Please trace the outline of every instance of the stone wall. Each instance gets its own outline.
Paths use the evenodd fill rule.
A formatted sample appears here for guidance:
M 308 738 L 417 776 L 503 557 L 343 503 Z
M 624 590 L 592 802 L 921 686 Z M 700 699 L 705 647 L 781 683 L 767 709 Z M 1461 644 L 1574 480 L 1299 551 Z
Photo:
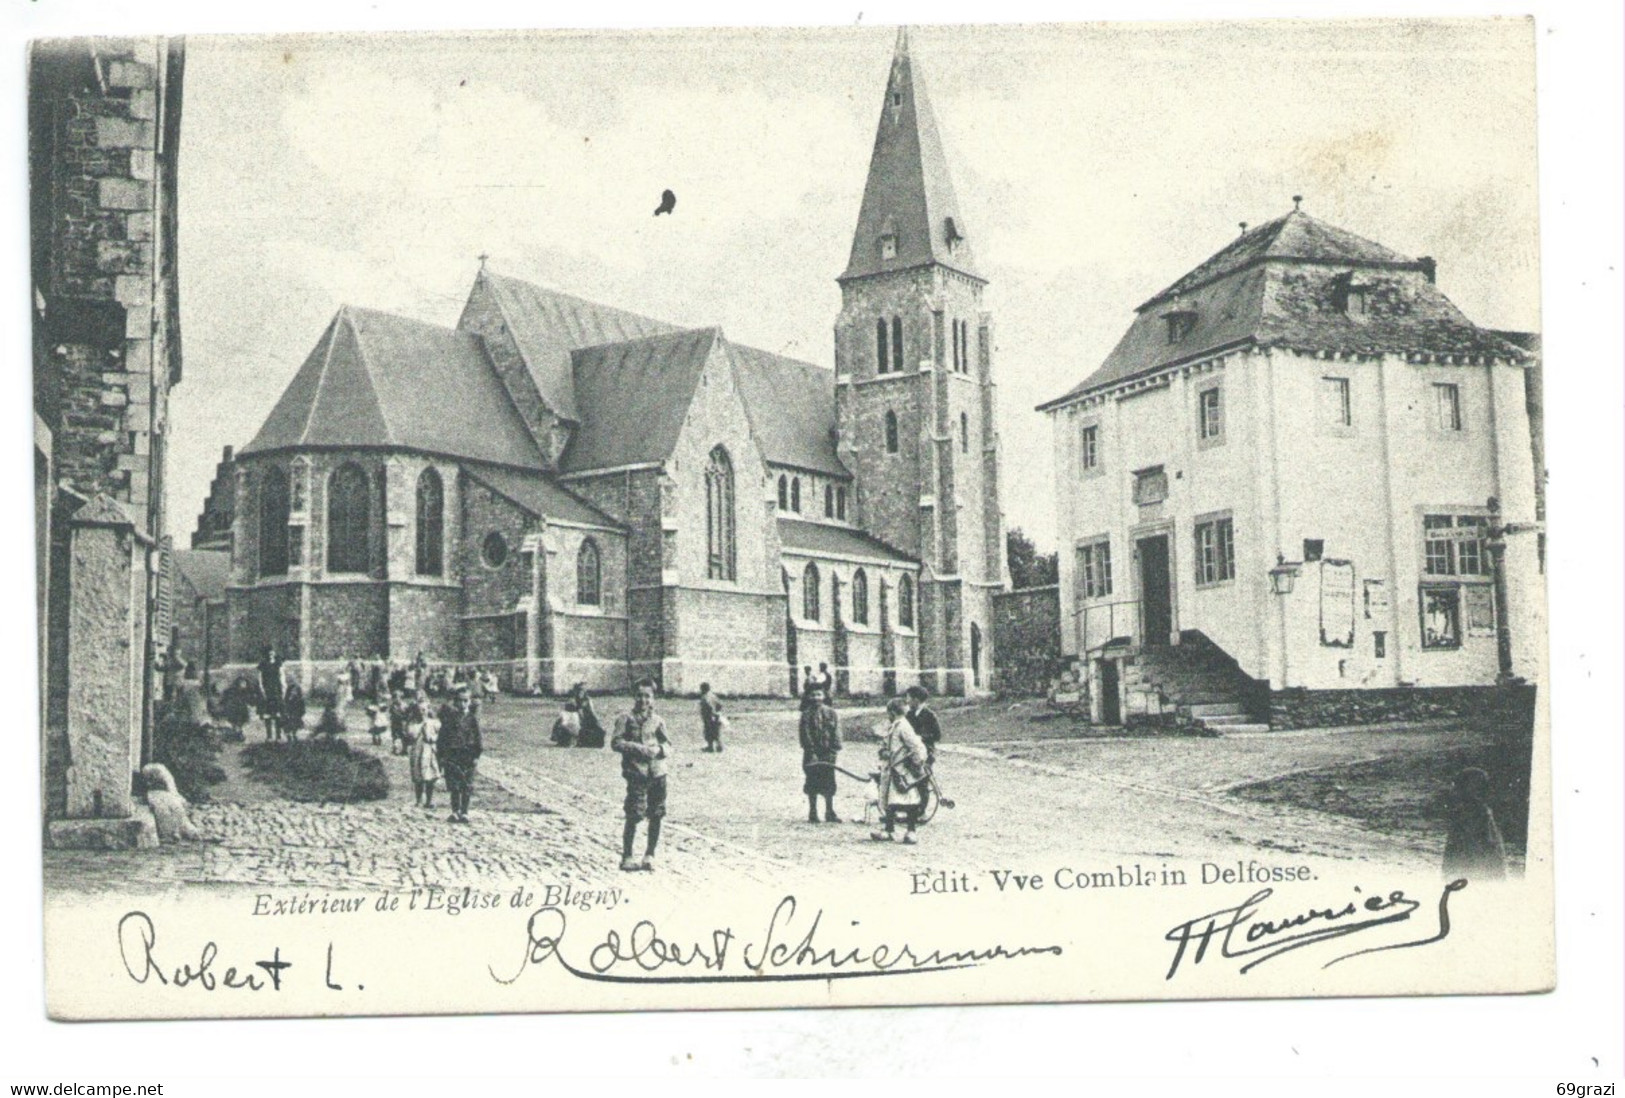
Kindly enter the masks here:
M 1465 687 L 1410 688 L 1358 690 L 1321 690 L 1295 689 L 1270 691 L 1270 728 L 1281 730 L 1369 725 L 1441 719 L 1486 719 L 1512 705 L 1527 710 L 1527 720 L 1533 720 L 1534 687 L 1469 686 Z
M 460 544 L 448 542 L 448 551 L 453 549 L 458 559 L 457 571 L 463 577 L 464 613 L 471 618 L 510 614 L 531 596 L 531 558 L 524 548 L 526 536 L 538 530 L 538 523 L 521 508 L 472 479 L 464 478 L 462 527 L 466 534 Z M 493 564 L 485 550 L 492 535 L 501 537 L 504 550 L 500 564 Z M 483 650 L 485 644 L 469 642 L 468 648 L 473 651 Z
M 430 663 L 451 661 L 458 658 L 462 647 L 461 617 L 463 604 L 463 591 L 455 586 L 401 582 L 390 584 L 388 592 L 388 645 L 395 658 L 409 659 L 421 652 Z
M 785 696 L 788 692 L 783 595 L 720 591 L 711 589 L 675 588 L 668 592 L 676 610 L 674 644 L 665 659 L 663 690 L 675 693 L 697 693 L 700 682 L 708 682 L 720 693 L 736 695 Z
M 996 593 L 993 597 L 994 650 L 997 661 L 993 669 L 993 688 L 1005 695 L 1033 695 L 1046 693 L 1053 677 L 1058 673 L 1061 659 L 1061 633 L 1059 589 L 1056 585 Z

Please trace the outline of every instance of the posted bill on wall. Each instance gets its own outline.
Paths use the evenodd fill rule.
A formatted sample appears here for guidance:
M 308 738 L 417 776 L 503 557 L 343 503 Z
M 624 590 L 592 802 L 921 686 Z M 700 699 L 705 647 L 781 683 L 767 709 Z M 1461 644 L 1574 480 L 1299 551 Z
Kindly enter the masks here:
M 1442 20 L 53 40 L 32 49 L 29 95 L 47 1005 L 54 1018 L 94 1019 L 1533 992 L 1554 984 L 1546 690 L 1545 507 L 1532 21 Z

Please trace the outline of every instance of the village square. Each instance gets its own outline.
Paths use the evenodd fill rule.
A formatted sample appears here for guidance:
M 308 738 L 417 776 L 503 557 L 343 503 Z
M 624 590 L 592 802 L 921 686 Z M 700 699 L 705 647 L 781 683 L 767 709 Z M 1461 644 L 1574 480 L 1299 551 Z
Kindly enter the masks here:
M 42 775 L 46 883 L 51 890 L 437 888 L 513 881 L 676 890 L 702 880 L 894 874 L 897 898 L 951 891 L 1019 857 L 1082 889 L 1168 870 L 1292 879 L 1328 862 L 1502 875 L 1522 872 L 1546 614 L 1540 334 L 1476 321 L 1453 301 L 1455 271 L 1317 216 L 1314 195 L 1280 193 L 1256 222 L 1210 238 L 1120 300 L 1092 303 L 1121 333 L 1104 360 L 1010 362 L 987 290 L 1004 248 L 954 187 L 959 164 L 926 91 L 932 64 L 903 29 L 874 85 L 854 88 L 874 131 L 860 203 L 816 234 L 840 241 L 846 265 L 805 277 L 839 284 L 831 348 L 758 349 L 709 318 L 661 319 L 664 297 L 607 304 L 525 274 L 524 254 L 464 256 L 462 283 L 424 316 L 373 305 L 366 273 L 307 330 L 278 330 L 279 391 L 215 379 L 213 415 L 247 427 L 186 424 L 219 458 L 203 498 L 172 504 L 173 413 L 190 381 L 181 342 L 184 42 L 42 46 L 31 86 Z M 672 185 L 639 210 L 639 234 L 689 218 L 698 191 Z M 1043 396 L 1009 417 L 1010 374 L 1043 366 Z M 1044 515 L 1044 547 L 1011 524 L 1016 512 Z M 1008 460 L 1040 448 L 1049 470 Z

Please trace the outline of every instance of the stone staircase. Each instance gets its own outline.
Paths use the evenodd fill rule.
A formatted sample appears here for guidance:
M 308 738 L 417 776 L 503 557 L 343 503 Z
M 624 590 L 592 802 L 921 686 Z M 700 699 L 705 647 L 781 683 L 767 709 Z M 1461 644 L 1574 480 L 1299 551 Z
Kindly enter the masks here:
M 1185 631 L 1178 646 L 1144 647 L 1126 661 L 1123 670 L 1125 693 L 1140 695 L 1139 703 L 1128 707 L 1137 712 L 1165 715 L 1214 733 L 1267 731 L 1268 692 L 1242 671 L 1233 659 L 1199 631 Z

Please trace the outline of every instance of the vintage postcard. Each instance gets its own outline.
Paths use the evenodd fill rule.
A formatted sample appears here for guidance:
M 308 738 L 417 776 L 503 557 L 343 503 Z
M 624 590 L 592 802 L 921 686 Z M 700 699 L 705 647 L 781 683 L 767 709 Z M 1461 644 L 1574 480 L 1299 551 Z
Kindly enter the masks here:
M 1541 992 L 1555 982 L 1547 727 L 1546 539 L 1532 23 L 1529 19 L 45 40 L 31 49 L 28 100 L 47 1010 L 61 1020 Z

